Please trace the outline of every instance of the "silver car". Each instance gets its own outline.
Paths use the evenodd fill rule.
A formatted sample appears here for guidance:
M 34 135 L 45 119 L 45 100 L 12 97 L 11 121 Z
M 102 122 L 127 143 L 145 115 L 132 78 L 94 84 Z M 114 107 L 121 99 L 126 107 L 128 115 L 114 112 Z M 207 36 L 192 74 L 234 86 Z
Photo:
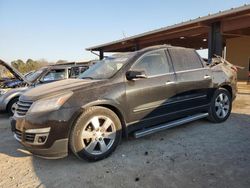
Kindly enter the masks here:
M 13 115 L 17 106 L 17 102 L 19 97 L 26 91 L 31 88 L 41 84 L 49 83 L 54 81 L 77 77 L 79 73 L 84 72 L 88 68 L 90 64 L 82 63 L 70 63 L 57 65 L 53 65 L 42 68 L 32 73 L 25 76 L 23 75 L 17 70 L 15 68 L 0 60 L 0 111 L 7 111 L 11 115 Z M 7 72 L 5 71 L 9 71 L 8 75 L 11 75 L 11 78 L 4 78 L 3 72 Z
M 6 63 L 0 60 L 0 111 L 8 111 L 12 115 L 16 107 L 16 101 L 17 103 L 19 97 L 31 84 L 22 74 L 13 67 L 12 67 Z

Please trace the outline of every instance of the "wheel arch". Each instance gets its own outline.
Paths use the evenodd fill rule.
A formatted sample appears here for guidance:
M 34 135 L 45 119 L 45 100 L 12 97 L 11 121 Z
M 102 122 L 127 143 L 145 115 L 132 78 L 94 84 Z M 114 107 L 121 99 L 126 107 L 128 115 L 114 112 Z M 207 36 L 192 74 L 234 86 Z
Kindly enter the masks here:
M 5 106 L 6 110 L 7 111 L 9 106 L 11 102 L 12 101 L 19 98 L 21 96 L 19 95 L 15 95 L 11 97 L 6 101 L 6 108 Z
M 233 96 L 233 92 L 232 87 L 228 84 L 224 84 L 219 87 L 220 88 L 224 88 L 225 89 L 230 93 L 231 97 Z
M 124 117 L 122 113 L 118 108 L 113 105 L 109 104 L 98 104 L 100 105 L 95 105 L 98 106 L 103 107 L 108 109 L 112 111 L 117 115 L 121 122 L 122 128 L 122 134 L 124 137 L 128 137 L 126 126 L 126 123 Z
M 126 124 L 126 120 L 125 120 L 123 111 L 120 109 L 118 104 L 112 101 L 108 100 L 96 100 L 98 101 L 91 102 L 81 107 L 81 112 L 78 114 L 80 114 L 86 109 L 90 107 L 97 106 L 103 107 L 108 109 L 112 111 L 117 115 L 121 122 L 122 128 L 122 133 L 123 137 L 128 137 L 127 129 Z

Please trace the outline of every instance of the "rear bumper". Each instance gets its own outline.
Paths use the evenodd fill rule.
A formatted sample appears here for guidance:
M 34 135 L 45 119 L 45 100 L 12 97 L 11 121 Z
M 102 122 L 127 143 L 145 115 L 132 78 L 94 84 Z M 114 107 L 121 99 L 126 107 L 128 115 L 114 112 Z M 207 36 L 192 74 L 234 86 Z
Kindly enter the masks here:
M 1 95 L 0 100 L 0 111 L 5 111 L 6 109 L 6 103 L 3 97 Z

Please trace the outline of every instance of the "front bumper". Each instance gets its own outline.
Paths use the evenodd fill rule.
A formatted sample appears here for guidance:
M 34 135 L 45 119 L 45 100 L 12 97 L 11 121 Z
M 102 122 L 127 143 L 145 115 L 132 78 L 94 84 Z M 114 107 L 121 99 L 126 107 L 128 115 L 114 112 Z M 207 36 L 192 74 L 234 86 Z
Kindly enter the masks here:
M 11 119 L 11 127 L 14 134 L 15 139 L 19 142 L 29 151 L 35 155 L 40 157 L 52 159 L 66 157 L 68 154 L 68 140 L 70 128 L 73 121 L 74 113 L 74 109 L 62 109 L 57 111 L 38 114 L 27 115 L 22 117 L 15 115 Z
M 5 111 L 6 109 L 6 103 L 3 96 L 4 95 L 0 96 L 0 111 Z

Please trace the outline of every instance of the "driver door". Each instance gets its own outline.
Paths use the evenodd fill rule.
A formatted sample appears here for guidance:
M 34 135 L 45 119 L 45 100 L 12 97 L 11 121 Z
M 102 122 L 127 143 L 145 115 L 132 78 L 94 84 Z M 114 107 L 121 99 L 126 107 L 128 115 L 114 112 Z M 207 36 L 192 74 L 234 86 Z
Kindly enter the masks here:
M 131 80 L 127 80 L 126 85 L 126 95 L 128 110 L 128 124 L 133 124 L 138 123 L 145 126 L 149 126 L 164 122 L 164 118 L 171 110 L 171 104 L 168 104 L 168 100 L 176 94 L 175 83 L 176 78 L 173 70 L 172 65 L 168 60 L 167 55 L 164 50 L 159 50 L 151 52 L 145 54 L 140 58 L 131 66 L 130 71 L 144 71 L 146 75 L 146 78 L 140 78 Z

